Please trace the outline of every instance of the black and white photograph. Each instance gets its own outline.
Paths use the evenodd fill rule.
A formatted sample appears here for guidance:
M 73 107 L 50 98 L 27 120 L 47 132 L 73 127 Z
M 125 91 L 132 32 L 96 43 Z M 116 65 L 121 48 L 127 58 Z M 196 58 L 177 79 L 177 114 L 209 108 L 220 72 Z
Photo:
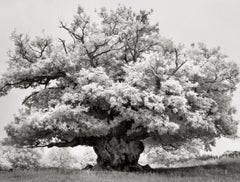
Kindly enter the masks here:
M 67 0 L 0 0 L 0 173 L 0 182 L 159 182 L 240 182 L 240 0 L 234 0 Z

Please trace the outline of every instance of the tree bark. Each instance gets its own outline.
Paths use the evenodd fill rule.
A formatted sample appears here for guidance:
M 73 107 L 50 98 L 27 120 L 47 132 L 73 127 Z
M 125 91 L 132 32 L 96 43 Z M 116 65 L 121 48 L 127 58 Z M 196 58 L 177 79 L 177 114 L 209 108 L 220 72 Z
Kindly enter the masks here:
M 113 138 L 101 140 L 94 147 L 94 149 L 98 157 L 97 160 L 97 165 L 93 168 L 97 169 L 110 170 L 132 171 L 136 171 L 141 170 L 144 168 L 138 164 L 138 162 L 140 155 L 143 151 L 144 150 L 144 146 L 142 142 L 140 141 L 127 141 L 126 139 L 113 137 Z

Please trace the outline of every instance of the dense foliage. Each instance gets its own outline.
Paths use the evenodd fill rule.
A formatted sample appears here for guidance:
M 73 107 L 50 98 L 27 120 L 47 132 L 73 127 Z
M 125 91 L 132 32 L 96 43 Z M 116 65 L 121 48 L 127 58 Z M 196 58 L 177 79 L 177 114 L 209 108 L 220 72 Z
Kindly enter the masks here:
M 154 145 L 159 145 L 165 150 L 174 150 L 183 145 L 189 144 L 196 139 L 208 149 L 215 143 L 215 138 L 222 136 L 235 136 L 238 123 L 232 116 L 235 110 L 231 105 L 232 94 L 239 80 L 239 71 L 236 63 L 229 61 L 225 55 L 220 52 L 220 48 L 209 49 L 202 43 L 193 44 L 189 47 L 174 44 L 172 40 L 166 39 L 160 35 L 158 25 L 150 23 L 149 17 L 152 12 L 142 10 L 136 14 L 131 8 L 121 7 L 109 12 L 103 7 L 98 14 L 100 18 L 99 23 L 93 23 L 80 6 L 71 24 L 61 23 L 61 28 L 69 33 L 70 38 L 59 38 L 59 44 L 48 37 L 37 37 L 33 40 L 22 34 L 13 33 L 12 38 L 16 48 L 9 53 L 8 70 L 2 77 L 0 81 L 0 96 L 7 95 L 12 88 L 26 89 L 30 88 L 34 90 L 23 102 L 24 106 L 13 122 L 6 127 L 8 137 L 4 143 L 24 146 L 39 147 L 65 147 L 81 145 L 93 146 L 98 156 L 98 164 L 102 166 L 109 166 L 116 169 L 120 166 L 135 165 L 144 147 L 142 142 Z

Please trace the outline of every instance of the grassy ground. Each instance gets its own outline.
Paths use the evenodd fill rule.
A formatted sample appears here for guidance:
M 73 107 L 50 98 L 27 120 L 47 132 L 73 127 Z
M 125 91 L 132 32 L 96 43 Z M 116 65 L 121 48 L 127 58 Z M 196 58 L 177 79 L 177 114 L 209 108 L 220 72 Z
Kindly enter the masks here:
M 4 172 L 0 172 L 0 182 L 158 182 L 156 181 L 163 182 L 240 182 L 240 164 L 237 162 L 232 161 L 232 162 L 217 164 L 219 165 L 210 165 L 194 167 L 183 168 L 165 169 L 157 169 L 151 173 L 137 173 L 115 172 L 110 172 L 104 171 L 100 172 L 92 171 L 66 170 L 59 171 L 55 170 L 23 171 Z

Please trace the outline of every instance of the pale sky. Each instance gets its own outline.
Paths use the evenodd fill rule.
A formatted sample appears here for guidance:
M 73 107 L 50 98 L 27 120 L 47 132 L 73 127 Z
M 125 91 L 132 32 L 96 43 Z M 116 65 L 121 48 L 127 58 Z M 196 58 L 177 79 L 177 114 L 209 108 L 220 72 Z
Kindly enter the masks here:
M 135 10 L 144 9 L 153 9 L 154 11 L 152 18 L 152 22 L 158 22 L 160 27 L 161 34 L 166 37 L 171 38 L 177 43 L 183 43 L 188 45 L 194 42 L 204 42 L 210 47 L 220 46 L 223 53 L 227 54 L 231 59 L 240 64 L 240 0 L 36 0 L 0 0 L 0 74 L 6 71 L 7 51 L 13 47 L 9 37 L 15 28 L 18 33 L 25 33 L 29 34 L 33 37 L 39 35 L 50 35 L 56 38 L 64 34 L 63 30 L 59 29 L 59 20 L 63 20 L 70 22 L 77 9 L 77 5 L 81 5 L 92 18 L 94 20 L 96 17 L 95 10 L 104 6 L 110 9 L 115 8 L 119 3 L 123 5 L 130 6 Z M 9 95 L 0 99 L 0 139 L 6 136 L 3 127 L 13 119 L 13 115 L 21 107 L 21 102 L 26 95 L 26 91 L 13 90 Z M 240 150 L 240 141 L 237 140 L 233 141 L 223 139 L 219 141 L 217 147 L 213 150 L 217 155 L 225 150 Z M 240 113 L 240 88 L 235 92 L 234 104 Z

